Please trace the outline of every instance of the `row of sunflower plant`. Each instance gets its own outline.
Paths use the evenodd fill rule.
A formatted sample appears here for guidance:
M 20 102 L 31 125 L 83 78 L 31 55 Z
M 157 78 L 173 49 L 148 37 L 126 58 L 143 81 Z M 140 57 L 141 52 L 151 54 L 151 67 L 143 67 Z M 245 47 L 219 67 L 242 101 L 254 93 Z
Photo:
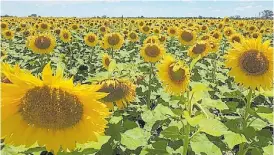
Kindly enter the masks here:
M 185 155 L 228 155 L 232 154 L 243 155 L 271 155 L 273 147 L 273 101 L 273 31 L 273 20 L 235 20 L 227 18 L 221 19 L 149 19 L 115 18 L 102 19 L 94 18 L 31 18 L 3 17 L 1 21 L 1 148 L 2 154 L 31 155 L 85 155 L 89 154 L 104 155 L 118 154 L 123 155 L 135 154 L 150 155 L 180 154 Z

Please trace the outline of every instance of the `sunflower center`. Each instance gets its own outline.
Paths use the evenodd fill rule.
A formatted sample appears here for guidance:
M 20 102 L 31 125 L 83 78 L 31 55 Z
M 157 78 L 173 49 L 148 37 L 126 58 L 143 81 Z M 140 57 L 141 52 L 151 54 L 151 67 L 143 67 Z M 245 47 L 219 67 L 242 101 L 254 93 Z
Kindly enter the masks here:
M 105 63 L 108 67 L 110 63 L 110 62 L 109 58 L 107 58 L 105 59 Z
M 162 36 L 158 39 L 162 42 L 165 41 L 165 37 Z
M 202 30 L 206 30 L 208 28 L 206 26 L 202 26 Z
M 23 118 L 27 123 L 32 124 L 41 128 L 52 129 L 62 129 L 71 127 L 75 125 L 82 119 L 83 113 L 83 106 L 77 97 L 67 92 L 60 89 L 52 88 L 46 86 L 41 87 L 36 87 L 28 91 L 25 95 L 21 100 L 19 112 Z
M 247 51 L 243 54 L 239 60 L 240 60 L 240 66 L 247 74 L 252 75 L 261 75 L 265 73 L 268 69 L 269 65 L 269 61 L 267 59 L 263 54 L 258 51 L 254 49 L 250 49 L 252 50 Z
M 206 48 L 206 45 L 204 44 L 198 44 L 193 48 L 192 52 L 195 54 L 200 54 L 204 52 Z
M 77 25 L 73 25 L 72 27 L 74 30 L 78 28 Z
M 93 42 L 95 41 L 95 37 L 93 36 L 88 36 L 88 41 L 92 43 Z
M 48 25 L 47 27 L 47 24 L 43 24 L 45 23 L 41 24 L 41 28 L 46 29 L 47 29 Z
M 120 41 L 120 39 L 118 35 L 116 34 L 113 35 L 108 37 L 108 43 L 113 46 L 118 44 Z
M 252 26 L 251 28 L 250 26 L 250 29 L 251 31 L 255 29 L 256 28 Z
M 158 33 L 159 33 L 159 30 L 157 29 L 153 32 Z
M 42 36 L 41 36 L 35 39 L 35 46 L 40 49 L 45 49 L 49 48 L 51 44 L 51 40 L 49 38 Z
M 7 31 L 6 34 L 6 36 L 11 36 L 11 32 L 9 31 Z
M 105 27 L 101 27 L 100 30 L 101 32 L 105 32 L 106 31 Z
M 56 34 L 60 34 L 60 30 L 58 29 L 56 29 L 55 32 Z
M 212 36 L 216 39 L 220 38 L 219 37 L 219 34 L 216 33 Z
M 130 36 L 130 38 L 135 39 L 137 38 L 137 35 L 135 33 L 131 33 Z
M 170 32 L 171 34 L 175 34 L 177 32 L 173 29 L 171 29 Z
M 173 71 L 173 66 L 170 66 L 168 71 L 169 75 L 169 76 L 172 81 L 179 82 L 183 81 L 185 77 L 185 70 L 181 68 L 176 71 Z
M 255 34 L 252 34 L 253 38 L 258 38 L 258 34 L 257 33 L 253 33 Z
M 149 31 L 149 27 L 148 26 L 144 26 L 143 29 L 146 33 L 147 32 Z
M 209 38 L 209 36 L 204 36 L 200 39 L 203 40 L 208 40 Z
M 69 37 L 68 33 L 64 33 L 63 35 L 64 39 L 68 39 Z
M 104 84 L 101 89 L 98 90 L 98 92 L 102 92 L 109 93 L 107 96 L 101 99 L 104 102 L 115 102 L 124 98 L 127 94 L 128 90 L 128 86 L 122 83 L 117 83 L 113 84 L 108 84 L 110 85 Z
M 7 25 L 2 23 L 1 26 L 1 28 L 6 28 L 7 26 Z
M 230 36 L 232 33 L 232 31 L 230 30 L 228 30 L 225 32 L 227 36 Z
M 233 42 L 237 42 L 240 43 L 241 41 L 239 37 L 237 36 L 233 37 L 232 40 Z
M 193 40 L 193 35 L 191 33 L 187 32 L 184 31 L 181 35 L 181 37 L 184 41 L 189 42 Z
M 158 46 L 154 45 L 150 45 L 152 46 L 148 46 L 145 48 L 145 52 L 147 56 L 152 57 L 156 57 L 160 54 L 160 50 Z

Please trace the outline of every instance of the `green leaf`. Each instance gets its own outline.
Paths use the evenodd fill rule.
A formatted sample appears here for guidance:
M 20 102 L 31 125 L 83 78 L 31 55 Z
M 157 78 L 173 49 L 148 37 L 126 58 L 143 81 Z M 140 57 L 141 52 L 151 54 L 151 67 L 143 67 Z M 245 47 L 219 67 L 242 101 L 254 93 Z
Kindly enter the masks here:
M 147 140 L 148 140 L 150 135 L 149 133 L 145 131 L 140 128 L 133 128 L 135 129 L 128 130 L 124 133 L 121 134 L 121 144 L 122 144 L 128 148 L 128 149 L 133 150 L 137 149 L 138 147 L 147 145 Z
M 202 119 L 199 123 L 200 130 L 204 132 L 213 136 L 220 136 L 227 133 L 227 128 L 224 124 L 219 121 L 215 119 Z
M 206 118 L 203 114 L 198 115 L 193 117 L 190 117 L 188 112 L 184 111 L 184 114 L 183 114 L 188 123 L 192 126 L 193 126 L 193 127 L 198 125 L 200 121 Z
M 273 125 L 273 113 L 257 113 L 261 118 L 265 119 L 270 123 Z
M 204 98 L 206 99 L 202 99 L 202 104 L 206 106 L 211 108 L 215 108 L 219 110 L 224 110 L 228 109 L 228 107 L 225 103 L 220 100 L 213 100 L 209 98 Z
M 199 55 L 199 56 L 192 60 L 190 64 L 190 70 L 192 70 L 196 63 L 201 59 L 201 55 Z
M 113 72 L 116 67 L 116 61 L 113 59 L 112 59 L 109 65 L 108 70 L 109 72 Z
M 274 145 L 270 145 L 263 148 L 264 153 L 262 154 L 264 155 L 273 155 L 273 151 L 274 147 L 273 148 Z
M 250 123 L 251 128 L 252 127 L 257 131 L 258 131 L 267 126 L 267 123 L 262 120 L 258 118 L 254 119 L 256 120 L 251 120 L 247 123 Z
M 202 153 L 205 153 L 207 155 L 222 155 L 221 151 L 215 144 L 210 141 L 209 140 L 205 134 L 197 134 L 191 139 L 190 143 L 192 150 L 196 153 L 194 154 L 202 155 Z
M 175 140 L 179 138 L 181 138 L 182 135 L 181 135 L 178 127 L 176 126 L 171 126 L 167 128 L 162 131 L 161 134 L 166 138 L 171 138 L 169 139 Z
M 122 116 L 112 116 L 109 122 L 109 123 L 113 124 L 117 124 L 118 123 L 123 119 Z
M 193 96 L 192 101 L 195 102 L 196 102 L 204 98 L 209 98 L 209 93 L 207 92 L 211 90 L 207 84 L 203 83 L 196 82 L 192 82 L 191 85 L 192 90 L 190 94 L 194 95 Z
M 228 132 L 228 133 L 224 135 L 224 141 L 229 145 L 227 146 L 231 149 L 233 149 L 234 146 L 238 144 L 240 144 L 246 142 L 247 142 L 247 141 L 244 135 L 239 134 L 232 132 Z
M 78 148 L 82 151 L 86 149 L 92 148 L 93 149 L 100 150 L 103 144 L 107 143 L 111 136 L 100 136 L 98 135 L 97 137 L 98 141 L 96 142 L 91 142 L 83 144 L 78 144 L 77 142 L 77 148 Z

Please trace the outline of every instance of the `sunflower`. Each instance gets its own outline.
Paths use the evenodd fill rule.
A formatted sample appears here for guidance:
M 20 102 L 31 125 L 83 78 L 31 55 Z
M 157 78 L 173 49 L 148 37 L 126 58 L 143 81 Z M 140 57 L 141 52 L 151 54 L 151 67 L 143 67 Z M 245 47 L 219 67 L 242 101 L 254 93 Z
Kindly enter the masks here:
M 108 32 L 108 28 L 104 26 L 102 26 L 99 28 L 99 32 L 102 34 L 106 34 Z
M 222 35 L 221 32 L 217 31 L 213 31 L 211 34 L 212 37 L 215 38 L 216 41 L 220 41 L 222 39 Z
M 206 25 L 202 25 L 200 28 L 200 29 L 202 32 L 206 32 L 208 30 L 208 26 Z
M 217 27 L 217 29 L 222 30 L 224 27 L 224 23 L 219 23 Z
M 228 55 L 226 55 L 226 60 L 225 64 L 227 68 L 231 68 L 229 74 L 234 77 L 236 82 L 241 84 L 246 87 L 251 87 L 249 88 L 255 89 L 261 87 L 266 90 L 272 88 L 273 80 L 273 49 L 270 45 L 270 40 L 263 43 L 261 38 L 256 39 L 247 39 L 243 40 L 241 44 L 236 42 L 237 43 L 232 44 L 232 49 L 229 50 Z
M 150 43 L 146 44 L 145 43 L 141 49 L 140 54 L 144 59 L 147 62 L 156 62 L 160 60 L 166 52 L 165 48 L 160 44 Z
M 106 95 L 96 91 L 101 87 L 97 86 L 79 85 L 73 85 L 73 78 L 67 79 L 63 78 L 63 70 L 58 67 L 55 75 L 53 77 L 50 64 L 47 64 L 42 71 L 42 80 L 32 75 L 31 73 L 22 71 L 16 71 L 8 73 L 11 83 L 2 83 L 2 113 L 1 118 L 2 138 L 5 138 L 5 143 L 15 145 L 22 145 L 31 146 L 37 142 L 41 147 L 44 146 L 49 151 L 56 153 L 60 150 L 69 151 L 74 150 L 76 143 L 84 143 L 90 141 L 97 141 L 97 134 L 103 135 L 107 122 L 105 119 L 109 116 L 108 108 L 98 100 Z
M 225 27 L 223 33 L 224 31 L 224 35 L 227 37 L 229 37 L 234 33 L 234 29 L 231 27 Z
M 72 38 L 71 32 L 65 29 L 63 29 L 62 31 L 61 29 L 60 35 L 59 35 L 61 40 L 65 43 L 71 42 L 71 38 Z
M 1 22 L 1 31 L 4 31 L 8 29 L 8 23 L 6 22 Z
M 138 40 L 138 34 L 137 33 L 132 31 L 132 32 L 129 33 L 128 37 L 131 42 L 137 42 Z
M 242 39 L 243 41 L 243 36 L 241 34 L 237 33 L 233 34 L 232 34 L 229 39 L 229 42 L 232 43 L 236 42 L 241 43 Z
M 117 50 L 121 48 L 124 42 L 124 40 L 123 36 L 119 33 L 108 33 L 110 34 L 106 34 L 103 39 L 104 40 L 104 44 L 105 44 L 107 48 L 111 48 L 115 50 Z
M 104 68 L 108 70 L 111 60 L 110 56 L 108 54 L 104 54 L 102 58 L 102 63 L 104 67 Z
M 5 39 L 10 40 L 12 40 L 14 37 L 14 31 L 10 30 L 6 30 L 2 32 L 3 35 Z
M 114 79 L 108 79 L 100 82 L 101 88 L 97 91 L 99 92 L 108 93 L 108 95 L 101 99 L 102 102 L 106 104 L 109 109 L 112 110 L 114 109 L 114 104 L 119 108 L 117 109 L 122 109 L 126 107 L 127 105 L 128 104 L 134 101 L 136 96 L 136 92 L 135 91 L 136 87 L 133 83 L 128 80 Z
M 223 22 L 228 23 L 230 20 L 228 17 L 224 17 Z
M 79 25 L 77 24 L 71 24 L 70 27 L 71 29 L 76 31 L 77 30 L 79 29 Z
M 171 37 L 172 37 L 176 36 L 178 32 L 177 33 L 178 29 L 175 27 L 169 27 L 167 31 L 167 34 Z
M 220 44 L 214 40 L 210 40 L 208 41 L 209 47 L 210 47 L 209 52 L 214 53 L 216 53 L 219 49 Z
M 159 35 L 158 40 L 159 38 L 160 43 L 163 44 L 166 42 L 167 38 L 165 35 Z
M 95 34 L 91 32 L 87 34 L 84 36 L 84 38 L 85 44 L 91 47 L 97 46 L 95 45 L 98 43 L 98 39 L 96 35 L 97 34 Z
M 42 31 L 46 31 L 50 29 L 50 28 L 49 24 L 45 23 L 40 23 L 39 22 L 38 29 Z
M 26 46 L 30 48 L 34 53 L 44 54 L 48 54 L 52 52 L 56 45 L 56 41 L 53 35 L 49 34 L 50 33 L 46 33 L 44 34 L 38 34 L 34 36 L 28 37 L 26 44 L 27 44 Z
M 171 55 L 166 55 L 163 59 L 160 64 L 157 65 L 158 71 L 158 73 L 157 73 L 160 80 L 162 82 L 165 89 L 165 90 L 173 95 L 180 95 L 185 92 L 188 86 L 190 79 L 190 75 L 188 67 L 186 66 L 184 62 L 179 60 L 180 61 L 175 60 Z
M 154 27 L 153 29 L 153 33 L 156 35 L 160 34 L 160 28 L 158 27 Z
M 144 44 L 151 43 L 158 43 L 156 44 L 160 43 L 159 38 L 158 37 L 154 35 L 155 36 L 150 36 L 146 38 L 143 42 Z
M 204 41 L 198 41 L 198 42 L 193 45 L 193 46 L 189 48 L 188 53 L 188 54 L 190 57 L 195 58 L 199 56 L 200 54 L 202 58 L 203 57 L 207 55 L 210 49 L 210 47 L 208 43 Z
M 194 44 L 194 43 L 196 40 L 196 33 L 193 31 L 186 30 L 182 30 L 177 34 L 179 34 L 178 36 L 179 40 L 181 43 L 181 44 L 189 46 L 190 45 Z
M 140 31 L 145 34 L 149 34 L 150 32 L 150 27 L 147 25 L 143 25 L 145 26 L 140 27 Z
M 261 37 L 263 36 L 258 32 L 254 32 L 250 35 L 252 39 L 253 38 L 255 39 Z
M 257 27 L 253 25 L 249 26 L 248 25 L 247 29 L 249 32 L 253 32 L 257 31 Z

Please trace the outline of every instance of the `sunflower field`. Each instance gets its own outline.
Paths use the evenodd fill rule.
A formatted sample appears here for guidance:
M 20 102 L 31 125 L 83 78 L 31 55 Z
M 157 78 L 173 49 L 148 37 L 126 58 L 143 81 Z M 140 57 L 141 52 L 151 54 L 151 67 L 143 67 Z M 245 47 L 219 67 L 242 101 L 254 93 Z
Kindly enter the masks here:
M 2 17 L 1 23 L 1 155 L 164 155 L 273 155 L 273 20 L 239 20 L 227 18 L 219 19 L 202 19 L 110 18 L 90 18 Z

